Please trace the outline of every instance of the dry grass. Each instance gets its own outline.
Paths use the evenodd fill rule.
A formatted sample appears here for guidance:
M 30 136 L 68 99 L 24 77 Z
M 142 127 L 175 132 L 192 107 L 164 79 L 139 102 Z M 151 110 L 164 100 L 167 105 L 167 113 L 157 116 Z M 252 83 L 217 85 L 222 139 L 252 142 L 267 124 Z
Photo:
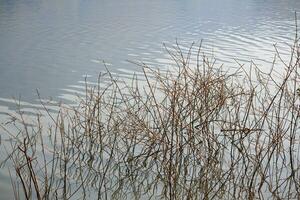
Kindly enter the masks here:
M 185 56 L 178 46 L 168 50 L 172 58 L 177 64 L 177 71 L 160 72 L 143 65 L 143 85 L 134 77 L 130 84 L 119 83 L 109 72 L 100 76 L 98 85 L 86 87 L 86 96 L 81 98 L 80 104 L 76 107 L 62 105 L 57 115 L 47 112 L 52 124 L 48 127 L 41 123 L 41 115 L 36 116 L 35 126 L 28 126 L 21 111 L 14 121 L 18 131 L 12 139 L 8 159 L 14 167 L 11 172 L 16 175 L 13 185 L 16 199 L 173 199 L 300 199 L 299 111 L 297 91 L 299 79 L 299 58 L 298 39 L 292 47 L 290 62 L 284 62 L 278 53 L 274 62 L 283 66 L 281 77 L 276 76 L 273 66 L 269 73 L 262 72 L 253 63 L 247 71 L 241 66 L 233 73 L 223 72 L 224 68 L 215 66 L 199 49 L 195 65 L 190 64 L 191 58 L 191 50 Z M 102 85 L 102 78 L 109 78 L 109 84 Z

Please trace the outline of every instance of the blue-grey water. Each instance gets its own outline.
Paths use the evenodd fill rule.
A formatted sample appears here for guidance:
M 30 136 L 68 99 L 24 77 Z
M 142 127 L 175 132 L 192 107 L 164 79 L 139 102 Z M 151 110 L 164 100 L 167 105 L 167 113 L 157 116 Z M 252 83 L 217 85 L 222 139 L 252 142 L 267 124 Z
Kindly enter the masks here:
M 295 32 L 294 13 L 300 9 L 300 0 L 167 0 L 22 0 L 0 0 L 0 114 L 14 110 L 14 98 L 21 99 L 23 106 L 30 108 L 37 104 L 36 88 L 43 97 L 52 97 L 56 99 L 68 100 L 82 86 L 82 82 L 87 75 L 92 79 L 97 77 L 98 73 L 105 70 L 102 61 L 108 63 L 109 70 L 121 76 L 125 76 L 141 69 L 125 60 L 142 61 L 154 66 L 161 66 L 168 63 L 168 56 L 163 47 L 163 43 L 172 44 L 176 41 L 188 47 L 192 42 L 204 41 L 204 45 L 210 48 L 219 60 L 229 65 L 235 65 L 234 59 L 238 59 L 245 64 L 251 60 L 261 63 L 262 67 L 271 62 L 275 52 L 272 44 L 279 43 L 284 55 L 288 52 L 288 45 L 292 42 Z M 8 175 L 0 170 L 0 199 L 9 199 L 12 194 Z M 4 117 L 0 117 L 3 123 Z

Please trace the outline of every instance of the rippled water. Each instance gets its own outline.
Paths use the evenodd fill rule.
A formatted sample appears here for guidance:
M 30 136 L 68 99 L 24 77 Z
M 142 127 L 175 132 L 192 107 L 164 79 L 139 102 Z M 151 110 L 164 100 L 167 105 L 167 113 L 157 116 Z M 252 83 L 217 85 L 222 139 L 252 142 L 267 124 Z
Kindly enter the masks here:
M 199 43 L 202 38 L 207 51 L 212 51 L 219 61 L 231 65 L 236 65 L 234 59 L 238 59 L 242 63 L 247 64 L 251 60 L 257 61 L 263 68 L 270 64 L 274 55 L 273 43 L 279 43 L 280 49 L 286 54 L 295 32 L 294 12 L 300 10 L 300 0 L 188 0 L 88 0 L 39 0 L 0 0 L 0 113 L 10 112 L 14 107 L 13 97 L 22 99 L 22 105 L 29 110 L 37 106 L 36 88 L 45 97 L 51 97 L 55 99 L 70 100 L 74 94 L 81 90 L 84 78 L 87 74 L 91 79 L 96 78 L 99 72 L 104 71 L 103 60 L 108 63 L 108 67 L 112 72 L 125 77 L 141 69 L 125 60 L 133 60 L 142 61 L 153 66 L 162 66 L 169 63 L 168 56 L 162 44 L 173 44 L 176 39 L 186 48 L 193 42 Z M 0 194 L 9 186 L 3 183 L 3 177 L 0 171 Z M 0 123 L 5 118 L 1 114 Z

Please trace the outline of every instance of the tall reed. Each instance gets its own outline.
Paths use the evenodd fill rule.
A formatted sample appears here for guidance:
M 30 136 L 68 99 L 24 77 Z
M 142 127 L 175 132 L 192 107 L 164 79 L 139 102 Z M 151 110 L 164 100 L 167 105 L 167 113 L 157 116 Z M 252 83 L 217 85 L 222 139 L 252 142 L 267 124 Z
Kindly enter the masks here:
M 298 39 L 293 45 L 289 62 L 285 62 L 277 51 L 273 66 L 268 73 L 262 71 L 253 63 L 247 68 L 241 65 L 233 72 L 226 72 L 224 67 L 215 65 L 215 61 L 204 55 L 201 49 L 197 50 L 193 47 L 185 54 L 178 46 L 168 50 L 170 56 L 177 65 L 176 70 L 162 71 L 153 69 L 142 63 L 143 79 L 134 76 L 130 82 L 120 82 L 109 72 L 100 75 L 98 85 L 86 86 L 86 95 L 80 98 L 79 106 L 61 105 L 58 113 L 54 114 L 45 109 L 51 122 L 47 127 L 41 122 L 43 116 L 37 115 L 34 126 L 29 126 L 22 112 L 15 116 L 14 122 L 17 132 L 12 133 L 8 159 L 12 164 L 13 187 L 16 199 L 237 199 L 300 199 L 299 108 L 297 90 L 299 86 L 299 50 Z M 275 66 L 282 66 L 280 78 L 275 71 Z M 196 58 L 191 54 L 196 51 Z M 193 57 L 195 62 L 191 65 Z

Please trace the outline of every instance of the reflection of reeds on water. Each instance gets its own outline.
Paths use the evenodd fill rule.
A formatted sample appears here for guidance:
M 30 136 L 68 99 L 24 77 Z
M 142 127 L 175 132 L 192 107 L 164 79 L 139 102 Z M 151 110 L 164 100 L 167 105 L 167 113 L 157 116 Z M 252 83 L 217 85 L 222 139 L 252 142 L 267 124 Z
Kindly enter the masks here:
M 268 198 L 281 199 L 300 199 L 299 108 L 297 104 L 297 83 L 299 79 L 299 55 L 298 42 L 294 43 L 290 63 L 285 63 L 277 53 L 275 63 L 283 65 L 282 77 L 274 79 L 274 66 L 269 73 L 262 72 L 253 63 L 247 71 L 242 65 L 233 73 L 224 72 L 222 67 L 218 67 L 199 51 L 197 55 L 195 67 L 190 64 L 191 54 L 183 55 L 179 47 L 168 51 L 177 64 L 177 71 L 163 73 L 143 66 L 144 79 L 142 87 L 134 77 L 131 83 L 120 84 L 109 72 L 99 77 L 99 86 L 86 87 L 86 94 L 77 107 L 62 106 L 58 114 L 48 113 L 52 121 L 51 126 L 44 126 L 39 115 L 36 119 L 36 127 L 27 127 L 20 111 L 19 124 L 15 121 L 17 128 L 17 138 L 12 140 L 8 158 L 14 167 L 11 171 L 16 198 L 59 199 L 172 199 L 260 199 Z M 102 86 L 101 77 L 110 78 L 109 84 Z

